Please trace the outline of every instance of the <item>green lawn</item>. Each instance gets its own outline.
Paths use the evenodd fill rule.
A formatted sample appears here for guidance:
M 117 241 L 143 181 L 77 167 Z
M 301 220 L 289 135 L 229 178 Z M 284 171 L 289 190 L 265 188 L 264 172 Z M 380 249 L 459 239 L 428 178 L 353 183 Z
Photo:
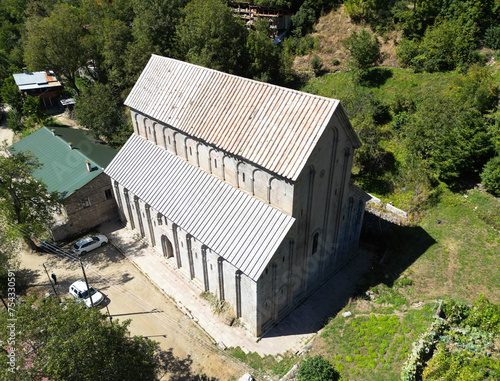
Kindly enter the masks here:
M 490 226 L 500 220 L 500 201 L 480 190 L 472 190 L 464 194 L 455 194 L 444 188 L 438 203 L 424 213 L 419 228 L 396 228 L 387 248 L 388 261 L 367 277 L 371 291 L 375 299 L 371 301 L 358 300 L 345 307 L 342 312 L 351 311 L 354 315 L 345 319 L 341 313 L 334 317 L 314 342 L 312 354 L 320 354 L 333 364 L 342 375 L 344 380 L 400 380 L 401 367 L 411 351 L 412 345 L 418 336 L 428 328 L 439 300 L 450 298 L 470 303 L 482 294 L 495 303 L 500 303 L 500 233 Z M 387 281 L 383 274 L 392 274 Z

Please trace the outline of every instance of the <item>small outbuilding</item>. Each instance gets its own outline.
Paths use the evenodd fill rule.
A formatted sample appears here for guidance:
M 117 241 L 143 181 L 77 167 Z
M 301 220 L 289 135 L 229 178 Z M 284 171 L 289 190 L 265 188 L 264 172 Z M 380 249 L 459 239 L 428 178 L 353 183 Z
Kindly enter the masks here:
M 30 96 L 39 97 L 45 108 L 49 108 L 57 105 L 57 100 L 62 90 L 62 84 L 57 79 L 53 71 L 49 70 L 36 72 L 28 72 L 26 68 L 23 73 L 13 74 L 14 79 L 20 91 Z
M 33 176 L 46 184 L 49 192 L 58 191 L 62 197 L 62 208 L 55 210 L 56 220 L 51 229 L 53 240 L 59 240 L 78 235 L 102 223 L 118 216 L 117 207 L 111 187 L 110 178 L 102 171 L 115 156 L 118 151 L 85 134 L 83 130 L 61 127 L 48 128 L 43 127 L 8 147 L 9 152 L 15 151 L 30 151 L 43 164 L 42 168 L 34 172 Z

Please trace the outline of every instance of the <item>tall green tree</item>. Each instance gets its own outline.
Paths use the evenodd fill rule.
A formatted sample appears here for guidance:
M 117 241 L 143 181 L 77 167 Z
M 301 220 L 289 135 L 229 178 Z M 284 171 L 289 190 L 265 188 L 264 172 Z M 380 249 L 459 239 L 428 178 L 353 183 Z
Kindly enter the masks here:
M 367 73 L 370 68 L 381 62 L 382 58 L 380 47 L 381 45 L 376 36 L 371 34 L 368 30 L 364 29 L 360 33 L 354 31 L 343 43 L 344 48 L 347 50 L 351 60 L 351 65 L 363 75 Z
M 129 2 L 133 11 L 133 20 L 129 23 L 132 33 L 133 41 L 127 45 L 126 51 L 124 56 L 125 88 L 131 88 L 146 65 L 152 54 L 156 54 L 173 57 L 177 56 L 176 42 L 177 26 L 179 25 L 182 15 L 182 10 L 188 2 L 188 0 L 133 0 Z
M 270 37 L 272 33 L 267 20 L 258 18 L 254 26 L 255 30 L 250 30 L 246 44 L 250 59 L 249 76 L 267 82 L 277 82 L 279 75 L 279 52 L 278 47 L 274 45 Z
M 86 308 L 81 304 L 76 304 L 71 301 L 65 301 L 61 306 L 56 299 L 46 298 L 38 300 L 31 296 L 26 303 L 15 306 L 15 343 L 8 346 L 11 330 L 4 328 L 0 332 L 3 349 L 1 358 L 0 375 L 6 380 L 13 378 L 5 351 L 16 351 L 16 359 L 15 379 L 21 381 L 47 378 L 56 381 L 82 381 L 86 380 L 133 381 L 139 380 L 152 381 L 157 379 L 159 369 L 158 344 L 151 340 L 136 336 L 131 337 L 128 330 L 129 320 L 123 323 L 115 321 L 111 322 L 96 309 Z M 4 327 L 11 323 L 7 311 L 0 314 L 0 324 Z
M 41 168 L 42 164 L 29 152 L 14 152 L 8 157 L 0 155 L 0 211 L 5 219 L 4 227 L 23 240 L 33 249 L 37 248 L 32 239 L 43 236 L 53 220 L 53 211 L 59 204 L 59 198 L 57 192 L 49 193 L 45 184 L 32 177 L 34 171 Z
M 177 31 L 180 51 L 187 62 L 234 74 L 245 75 L 247 71 L 248 63 L 246 52 L 246 46 L 247 30 L 242 20 L 233 16 L 231 9 L 221 0 L 191 0 L 184 10 L 185 15 Z
M 25 40 L 25 60 L 31 70 L 44 70 L 48 68 L 54 70 L 56 74 L 64 76 L 70 86 L 78 93 L 79 89 L 76 84 L 77 73 L 80 68 L 91 76 L 94 72 L 91 68 L 95 54 L 89 35 L 88 29 L 93 26 L 84 24 L 84 20 L 79 13 L 79 9 L 64 3 L 58 3 L 51 11 L 48 17 L 36 15 L 32 16 L 27 20 Z
M 420 155 L 430 166 L 441 180 L 451 185 L 464 185 L 469 181 L 477 181 L 484 165 L 494 154 L 494 142 L 491 138 L 488 117 L 488 112 L 498 101 L 498 90 L 491 75 L 487 69 L 473 67 L 466 75 L 450 83 L 446 91 L 436 91 L 427 93 L 417 106 L 415 111 L 404 126 L 402 130 L 406 152 Z
M 123 145 L 133 131 L 126 117 L 125 110 L 118 95 L 114 93 L 110 85 L 106 85 L 102 83 L 97 82 L 87 84 L 83 89 L 77 100 L 75 108 L 75 114 L 79 124 L 89 129 L 95 137 L 101 138 L 102 137 L 109 143 L 113 145 Z

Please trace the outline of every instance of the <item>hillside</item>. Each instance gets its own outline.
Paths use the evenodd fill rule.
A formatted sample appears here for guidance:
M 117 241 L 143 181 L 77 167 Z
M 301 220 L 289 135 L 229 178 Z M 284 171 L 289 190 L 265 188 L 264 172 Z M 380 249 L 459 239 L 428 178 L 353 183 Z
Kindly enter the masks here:
M 321 355 L 334 366 L 344 380 L 400 380 L 402 368 L 412 352 L 413 343 L 426 332 L 432 332 L 431 324 L 436 321 L 434 314 L 450 299 L 469 305 L 479 305 L 482 295 L 497 307 L 489 307 L 489 322 L 498 321 L 500 297 L 500 199 L 486 192 L 476 174 L 465 181 L 460 176 L 455 186 L 449 187 L 430 174 L 432 166 L 432 155 L 415 165 L 412 152 L 427 144 L 426 139 L 441 140 L 441 131 L 454 130 L 453 134 L 461 133 L 458 127 L 470 130 L 469 141 L 485 131 L 493 135 L 498 122 L 498 87 L 500 83 L 499 51 L 482 48 L 478 53 L 484 57 L 483 63 L 470 69 L 430 73 L 401 68 L 396 58 L 395 43 L 401 36 L 395 32 L 379 39 L 385 59 L 362 83 L 354 83 L 346 66 L 347 57 L 341 43 L 355 30 L 359 31 L 365 26 L 353 23 L 341 7 L 320 18 L 312 35 L 319 40 L 319 50 L 295 59 L 293 69 L 311 76 L 301 90 L 340 99 L 364 145 L 360 150 L 372 161 L 390 158 L 382 166 L 366 172 L 364 177 L 355 173 L 353 177 L 364 190 L 374 194 L 413 214 L 412 227 L 393 226 L 379 231 L 365 232 L 363 243 L 376 252 L 373 270 L 359 286 L 359 292 L 325 327 L 311 345 L 309 356 Z M 473 347 L 479 343 L 466 334 L 458 339 L 445 334 L 434 341 L 420 370 L 428 366 L 443 373 L 428 373 L 426 380 L 437 380 L 437 374 L 456 379 L 451 372 L 465 366 L 471 379 L 497 380 L 500 368 L 500 348 L 497 334 L 492 342 L 485 338 L 482 344 L 489 349 L 485 358 Z M 476 101 L 484 95 L 490 102 L 477 119 L 471 118 L 463 102 L 473 109 Z M 312 75 L 310 61 L 316 53 L 323 61 L 325 72 L 317 76 Z M 458 348 L 464 343 L 476 353 L 468 352 L 468 362 L 452 363 L 464 353 Z M 433 150 L 450 153 L 449 147 L 458 146 L 457 152 L 463 152 L 458 140 L 449 139 L 446 148 L 436 146 Z M 444 154 L 435 159 L 435 166 L 458 157 Z M 488 336 L 476 327 L 465 326 L 467 330 Z M 407 138 L 412 135 L 418 138 L 409 144 Z M 340 65 L 332 65 L 334 60 L 340 61 Z M 482 142 L 475 149 L 483 149 Z M 428 126 L 433 132 L 425 131 Z
M 298 71 L 305 71 L 309 70 L 309 62 L 316 53 L 323 61 L 324 69 L 333 72 L 345 69 L 347 56 L 341 43 L 354 31 L 359 31 L 363 29 L 370 29 L 368 25 L 354 23 L 346 13 L 344 9 L 344 5 L 340 5 L 338 8 L 321 17 L 310 35 L 319 40 L 320 45 L 320 49 L 305 56 L 296 57 L 294 64 L 294 69 Z M 381 65 L 385 67 L 400 67 L 396 59 L 395 42 L 399 37 L 400 33 L 396 32 L 390 32 L 386 36 L 378 38 L 382 46 L 381 50 L 384 56 L 384 60 Z M 334 60 L 340 61 L 340 65 L 333 65 Z

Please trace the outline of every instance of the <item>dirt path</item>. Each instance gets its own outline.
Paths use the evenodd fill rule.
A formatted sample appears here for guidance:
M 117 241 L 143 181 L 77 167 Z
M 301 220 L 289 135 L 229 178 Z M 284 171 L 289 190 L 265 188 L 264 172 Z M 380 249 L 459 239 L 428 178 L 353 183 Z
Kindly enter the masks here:
M 13 131 L 7 128 L 7 122 L 6 124 L 7 119 L 7 115 L 5 112 L 4 116 L 0 115 L 0 145 L 5 140 L 7 141 L 7 145 L 11 145 L 13 142 L 14 135 Z M 1 151 L 0 154 L 6 155 L 5 154 L 5 152 Z M 0 111 L 2 107 L 0 104 Z
M 160 292 L 126 259 L 109 244 L 86 255 L 83 259 L 89 265 L 86 271 L 89 283 L 105 294 L 109 300 L 108 306 L 101 306 L 101 312 L 107 315 L 108 309 L 114 321 L 132 319 L 129 329 L 133 335 L 142 335 L 158 342 L 162 350 L 162 356 L 168 365 L 164 370 L 162 380 L 223 380 L 238 379 L 246 370 L 243 365 L 228 361 L 204 333 L 184 314 L 180 311 Z M 60 295 L 69 297 L 68 288 L 71 283 L 82 278 L 82 271 L 78 261 L 52 254 L 23 252 L 20 257 L 22 272 L 26 275 L 29 286 L 52 292 L 48 278 L 43 268 L 44 263 L 49 273 L 57 274 L 58 284 L 55 289 Z

